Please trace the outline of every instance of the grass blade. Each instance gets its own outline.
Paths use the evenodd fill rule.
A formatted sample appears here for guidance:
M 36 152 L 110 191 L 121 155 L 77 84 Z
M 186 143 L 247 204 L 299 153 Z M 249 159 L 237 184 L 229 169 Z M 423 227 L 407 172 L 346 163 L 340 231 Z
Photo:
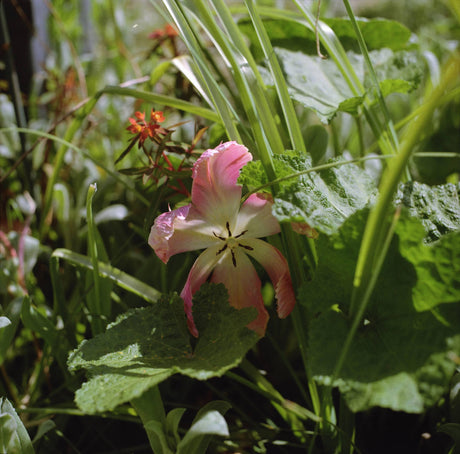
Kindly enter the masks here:
M 111 280 L 120 287 L 138 296 L 149 303 L 156 303 L 160 298 L 162 294 L 157 290 L 128 274 L 116 268 L 102 262 L 98 262 L 98 271 L 100 275 Z M 63 248 L 54 250 L 51 259 L 64 260 L 75 266 L 89 270 L 93 270 L 93 264 L 90 258 Z

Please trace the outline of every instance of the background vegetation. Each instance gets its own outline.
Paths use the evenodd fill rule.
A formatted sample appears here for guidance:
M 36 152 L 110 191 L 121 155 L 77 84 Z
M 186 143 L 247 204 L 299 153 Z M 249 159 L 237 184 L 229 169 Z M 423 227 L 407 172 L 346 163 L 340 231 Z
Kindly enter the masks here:
M 255 453 L 335 452 L 454 453 L 460 436 L 459 359 L 460 354 L 459 175 L 460 114 L 458 41 L 460 36 L 460 10 L 457 1 L 321 2 L 321 22 L 316 23 L 316 4 L 305 2 L 136 1 L 130 2 L 66 0 L 41 3 L 31 18 L 23 3 L 1 2 L 3 40 L 1 69 L 0 122 L 0 452 L 75 453 L 198 452 Z M 274 212 L 284 229 L 276 241 L 287 255 L 296 286 L 299 307 L 287 321 L 272 315 L 267 335 L 258 342 L 243 329 L 249 315 L 229 310 L 222 288 L 205 287 L 197 302 L 218 301 L 210 322 L 224 321 L 226 326 L 206 366 L 177 357 L 170 363 L 145 362 L 148 373 L 134 378 L 112 370 L 137 366 L 133 344 L 149 350 L 148 326 L 163 327 L 181 308 L 178 296 L 195 256 L 182 254 L 163 266 L 146 242 L 154 217 L 171 207 L 188 202 L 190 168 L 200 152 L 229 138 L 246 144 L 257 160 L 244 170 L 240 180 L 247 191 L 263 187 L 275 195 Z M 137 110 L 150 115 L 151 109 L 164 112 L 164 136 L 140 146 L 128 127 Z M 36 29 L 31 53 L 11 36 L 20 25 Z M 315 240 L 291 233 L 290 222 L 307 222 L 320 236 Z M 189 356 L 210 344 L 212 322 L 197 346 L 180 345 Z M 264 274 L 263 298 L 273 313 L 273 288 Z

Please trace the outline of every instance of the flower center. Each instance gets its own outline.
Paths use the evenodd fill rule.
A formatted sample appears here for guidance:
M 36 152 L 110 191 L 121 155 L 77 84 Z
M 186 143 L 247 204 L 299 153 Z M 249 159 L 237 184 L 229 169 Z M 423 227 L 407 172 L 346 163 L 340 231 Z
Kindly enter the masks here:
M 227 236 L 220 236 L 213 232 L 213 235 L 220 240 L 224 242 L 223 247 L 217 251 L 216 255 L 220 255 L 226 251 L 230 251 L 233 265 L 236 269 L 237 263 L 236 258 L 236 254 L 235 252 L 238 247 L 248 250 L 253 250 L 252 246 L 249 246 L 242 244 L 238 241 L 238 238 L 241 238 L 248 230 L 243 231 L 237 235 L 233 236 L 229 226 L 229 222 L 227 220 L 226 224 Z

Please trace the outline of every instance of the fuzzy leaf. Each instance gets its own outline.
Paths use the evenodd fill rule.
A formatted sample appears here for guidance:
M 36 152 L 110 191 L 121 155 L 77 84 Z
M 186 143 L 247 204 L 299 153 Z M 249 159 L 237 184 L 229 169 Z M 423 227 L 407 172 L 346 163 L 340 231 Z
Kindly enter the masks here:
M 409 209 L 411 215 L 420 219 L 427 232 L 427 241 L 433 241 L 439 239 L 443 234 L 460 229 L 460 203 L 459 199 L 460 185 L 456 186 L 452 184 L 448 184 L 435 186 L 430 186 L 416 182 L 409 182 L 400 186 L 394 200 L 397 205 L 402 204 Z
M 255 311 L 251 309 L 236 310 L 229 306 L 227 293 L 224 285 L 204 285 L 194 298 L 194 318 L 200 333 L 195 349 L 190 346 L 190 337 L 186 325 L 182 299 L 178 296 L 166 297 L 155 305 L 130 311 L 124 314 L 103 333 L 90 340 L 84 342 L 70 355 L 68 365 L 71 370 L 86 368 L 90 378 L 76 394 L 76 402 L 80 408 L 89 413 L 111 410 L 120 404 L 139 396 L 148 389 L 174 374 L 179 373 L 201 380 L 221 375 L 238 364 L 246 353 L 258 339 L 257 335 L 245 327 L 255 316 Z
M 356 106 L 364 102 L 364 97 L 355 97 L 341 74 L 334 61 L 330 59 L 324 60 L 317 56 L 310 56 L 300 52 L 295 52 L 281 48 L 274 48 L 283 71 L 291 98 L 308 108 L 315 110 L 322 122 L 326 123 L 330 121 L 338 111 L 341 104 L 350 99 L 356 99 L 351 103 L 354 113 Z M 267 85 L 272 85 L 271 77 L 269 73 L 261 67 L 261 73 Z
M 449 291 L 457 297 L 457 303 L 443 304 L 442 292 L 425 292 L 420 288 L 422 278 L 433 285 L 440 278 L 435 264 L 437 260 L 453 260 L 451 248 L 452 244 L 439 241 L 430 246 L 434 252 L 430 260 L 412 260 L 413 238 L 423 247 L 424 229 L 418 221 L 403 214 L 396 227 L 396 231 L 365 315 L 365 321 L 359 329 L 353 341 L 344 365 L 334 384 L 339 387 L 352 411 L 363 411 L 374 406 L 378 406 L 411 413 L 420 413 L 434 404 L 446 392 L 456 365 L 454 359 L 460 352 L 460 273 L 443 283 L 445 292 Z M 319 267 L 312 283 L 304 285 L 301 291 L 300 300 L 307 308 L 310 314 L 307 328 L 310 366 L 315 379 L 322 383 L 329 383 L 351 325 L 348 315 L 354 271 L 366 219 L 366 212 L 358 212 L 343 224 L 338 233 L 329 237 L 321 236 L 318 242 Z M 418 299 L 423 297 L 427 307 L 437 307 L 435 312 L 428 311 L 420 312 L 416 309 Z M 455 241 L 459 242 L 459 234 L 455 232 Z M 455 260 L 459 260 L 458 251 Z
M 294 51 L 282 48 L 274 48 L 283 70 L 291 97 L 304 106 L 315 111 L 322 122 L 327 123 L 340 111 L 356 114 L 360 105 L 364 102 L 365 94 L 355 97 L 335 63 L 332 59 L 322 59 L 317 56 L 311 56 L 299 51 Z M 396 92 L 408 92 L 414 89 L 419 83 L 423 73 L 416 54 L 412 52 L 402 51 L 395 52 L 385 48 L 380 50 L 370 51 L 369 55 L 379 81 L 380 88 L 384 96 Z M 366 71 L 363 57 L 359 54 L 348 52 L 348 57 L 369 96 L 375 97 L 373 83 Z M 261 67 L 261 73 L 267 85 L 273 85 L 271 77 L 267 70 Z
M 377 192 L 374 183 L 365 171 L 353 164 L 345 164 L 340 166 L 300 176 L 282 183 L 280 191 L 276 195 L 273 212 L 280 222 L 305 222 L 313 228 L 323 233 L 330 234 L 337 231 L 344 221 L 356 211 L 372 202 Z M 287 173 L 288 168 L 291 174 L 311 167 L 311 157 L 297 155 L 293 153 L 281 155 L 279 160 L 284 166 L 283 173 Z

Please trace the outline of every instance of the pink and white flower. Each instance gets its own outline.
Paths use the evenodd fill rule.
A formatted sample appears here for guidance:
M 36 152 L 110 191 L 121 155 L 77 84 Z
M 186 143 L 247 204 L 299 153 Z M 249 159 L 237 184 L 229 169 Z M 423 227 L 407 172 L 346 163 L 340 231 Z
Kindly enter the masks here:
M 152 226 L 148 242 L 160 259 L 166 264 L 172 255 L 187 251 L 205 249 L 198 257 L 191 269 L 181 295 L 184 301 L 184 307 L 190 332 L 197 337 L 198 333 L 192 314 L 192 297 L 209 277 L 211 282 L 224 284 L 228 291 L 230 304 L 237 309 L 253 306 L 258 310 L 258 317 L 247 326 L 260 335 L 264 335 L 269 317 L 261 296 L 261 282 L 249 257 L 253 258 L 265 268 L 273 284 L 277 301 L 277 312 L 280 319 L 288 316 L 295 304 L 295 297 L 287 262 L 279 250 L 261 239 L 279 232 L 281 227 L 271 211 L 272 202 L 267 194 L 253 194 L 241 205 L 242 188 L 237 183 L 240 171 L 252 158 L 246 147 L 234 142 L 227 142 L 204 152 L 194 165 L 192 174 L 193 180 L 190 204 L 158 216 Z

